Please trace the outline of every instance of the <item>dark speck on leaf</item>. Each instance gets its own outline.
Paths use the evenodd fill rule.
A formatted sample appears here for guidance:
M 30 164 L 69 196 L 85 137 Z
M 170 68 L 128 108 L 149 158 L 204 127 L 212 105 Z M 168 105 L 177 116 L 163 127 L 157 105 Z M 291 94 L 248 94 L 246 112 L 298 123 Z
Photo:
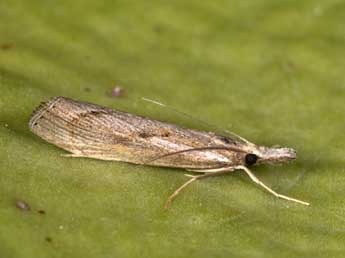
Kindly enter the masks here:
M 47 213 L 43 210 L 38 210 L 38 213 L 43 215 Z
M 46 237 L 45 240 L 50 243 L 52 242 L 52 238 L 50 237 Z
M 159 25 L 155 25 L 153 28 L 154 31 L 158 34 L 159 34 L 163 31 L 163 27 Z
M 14 47 L 14 44 L 10 43 L 3 43 L 5 44 L 0 44 L 0 49 L 4 50 L 8 50 Z

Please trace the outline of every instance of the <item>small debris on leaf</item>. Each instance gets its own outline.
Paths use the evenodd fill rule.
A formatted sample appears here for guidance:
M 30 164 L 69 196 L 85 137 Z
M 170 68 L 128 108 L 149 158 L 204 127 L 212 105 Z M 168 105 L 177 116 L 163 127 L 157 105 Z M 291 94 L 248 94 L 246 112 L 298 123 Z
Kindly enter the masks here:
M 110 95 L 110 96 L 115 98 L 122 97 L 124 95 L 125 91 L 122 87 L 118 86 L 116 86 L 111 90 Z
M 25 202 L 22 200 L 18 200 L 20 199 L 16 200 L 16 207 L 21 210 L 26 211 L 30 211 L 31 208 L 30 208 L 29 204 Z

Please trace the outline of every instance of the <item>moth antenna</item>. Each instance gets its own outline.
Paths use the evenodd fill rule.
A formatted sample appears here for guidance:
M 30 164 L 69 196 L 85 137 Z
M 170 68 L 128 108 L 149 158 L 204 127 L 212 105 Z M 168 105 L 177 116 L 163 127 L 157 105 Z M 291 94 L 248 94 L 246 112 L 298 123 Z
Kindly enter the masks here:
M 143 97 L 141 99 L 148 102 L 158 105 L 165 107 L 168 107 L 166 105 L 160 102 L 153 100 Z
M 154 100 L 144 97 L 142 97 L 141 100 L 157 105 L 164 107 L 171 110 L 176 113 L 184 116 L 188 118 L 196 121 L 206 126 L 211 127 L 224 133 L 229 135 L 234 136 L 240 140 L 246 143 L 252 143 L 250 142 L 244 138 L 226 129 L 220 128 L 217 126 L 213 124 L 207 122 L 203 120 L 196 117 L 192 116 L 189 114 L 179 110 L 171 106 L 169 106 L 158 101 Z
M 212 150 L 231 150 L 241 152 L 246 152 L 241 149 L 236 147 L 228 147 L 218 146 L 212 147 L 206 147 L 194 148 L 178 151 L 165 154 L 159 156 L 145 162 L 144 163 L 144 164 L 148 164 L 157 160 L 171 156 L 179 154 L 184 153 L 195 151 Z

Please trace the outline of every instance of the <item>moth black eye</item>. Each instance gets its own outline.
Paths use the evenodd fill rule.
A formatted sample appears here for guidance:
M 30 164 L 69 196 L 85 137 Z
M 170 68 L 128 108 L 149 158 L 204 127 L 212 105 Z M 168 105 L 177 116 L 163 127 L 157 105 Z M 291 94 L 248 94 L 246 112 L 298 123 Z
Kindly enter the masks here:
M 245 157 L 245 163 L 249 166 L 255 164 L 258 158 L 258 156 L 254 154 L 247 154 Z

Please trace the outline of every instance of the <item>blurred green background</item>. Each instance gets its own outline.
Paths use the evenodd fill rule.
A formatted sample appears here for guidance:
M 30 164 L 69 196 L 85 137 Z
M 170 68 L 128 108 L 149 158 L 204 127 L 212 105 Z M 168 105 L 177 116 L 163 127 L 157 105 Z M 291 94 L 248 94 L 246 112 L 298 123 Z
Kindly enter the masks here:
M 338 257 L 345 257 L 345 169 L 344 164 L 345 36 L 344 23 L 345 1 L 273 1 L 195 1 L 107 1 L 1 0 L 0 5 L 0 257 L 8 258 L 73 257 Z M 176 199 L 169 211 L 162 210 L 166 198 L 186 180 L 183 170 L 139 166 L 118 162 L 109 162 L 87 159 L 69 159 L 60 156 L 64 151 L 45 142 L 31 133 L 27 124 L 32 111 L 41 101 L 60 95 L 129 111 L 135 111 L 178 124 L 203 129 L 199 124 L 158 107 L 150 107 L 135 100 L 141 97 L 156 99 L 218 126 L 232 130 L 258 144 L 271 146 L 277 144 L 298 149 L 297 162 L 280 166 L 262 166 L 254 168 L 256 175 L 278 192 L 311 202 L 309 207 L 278 200 L 258 187 L 242 172 L 194 183 Z M 108 93 L 115 85 L 120 85 L 127 91 L 123 98 L 111 98 Z M 18 198 L 30 204 L 31 211 L 20 210 L 14 204 Z

